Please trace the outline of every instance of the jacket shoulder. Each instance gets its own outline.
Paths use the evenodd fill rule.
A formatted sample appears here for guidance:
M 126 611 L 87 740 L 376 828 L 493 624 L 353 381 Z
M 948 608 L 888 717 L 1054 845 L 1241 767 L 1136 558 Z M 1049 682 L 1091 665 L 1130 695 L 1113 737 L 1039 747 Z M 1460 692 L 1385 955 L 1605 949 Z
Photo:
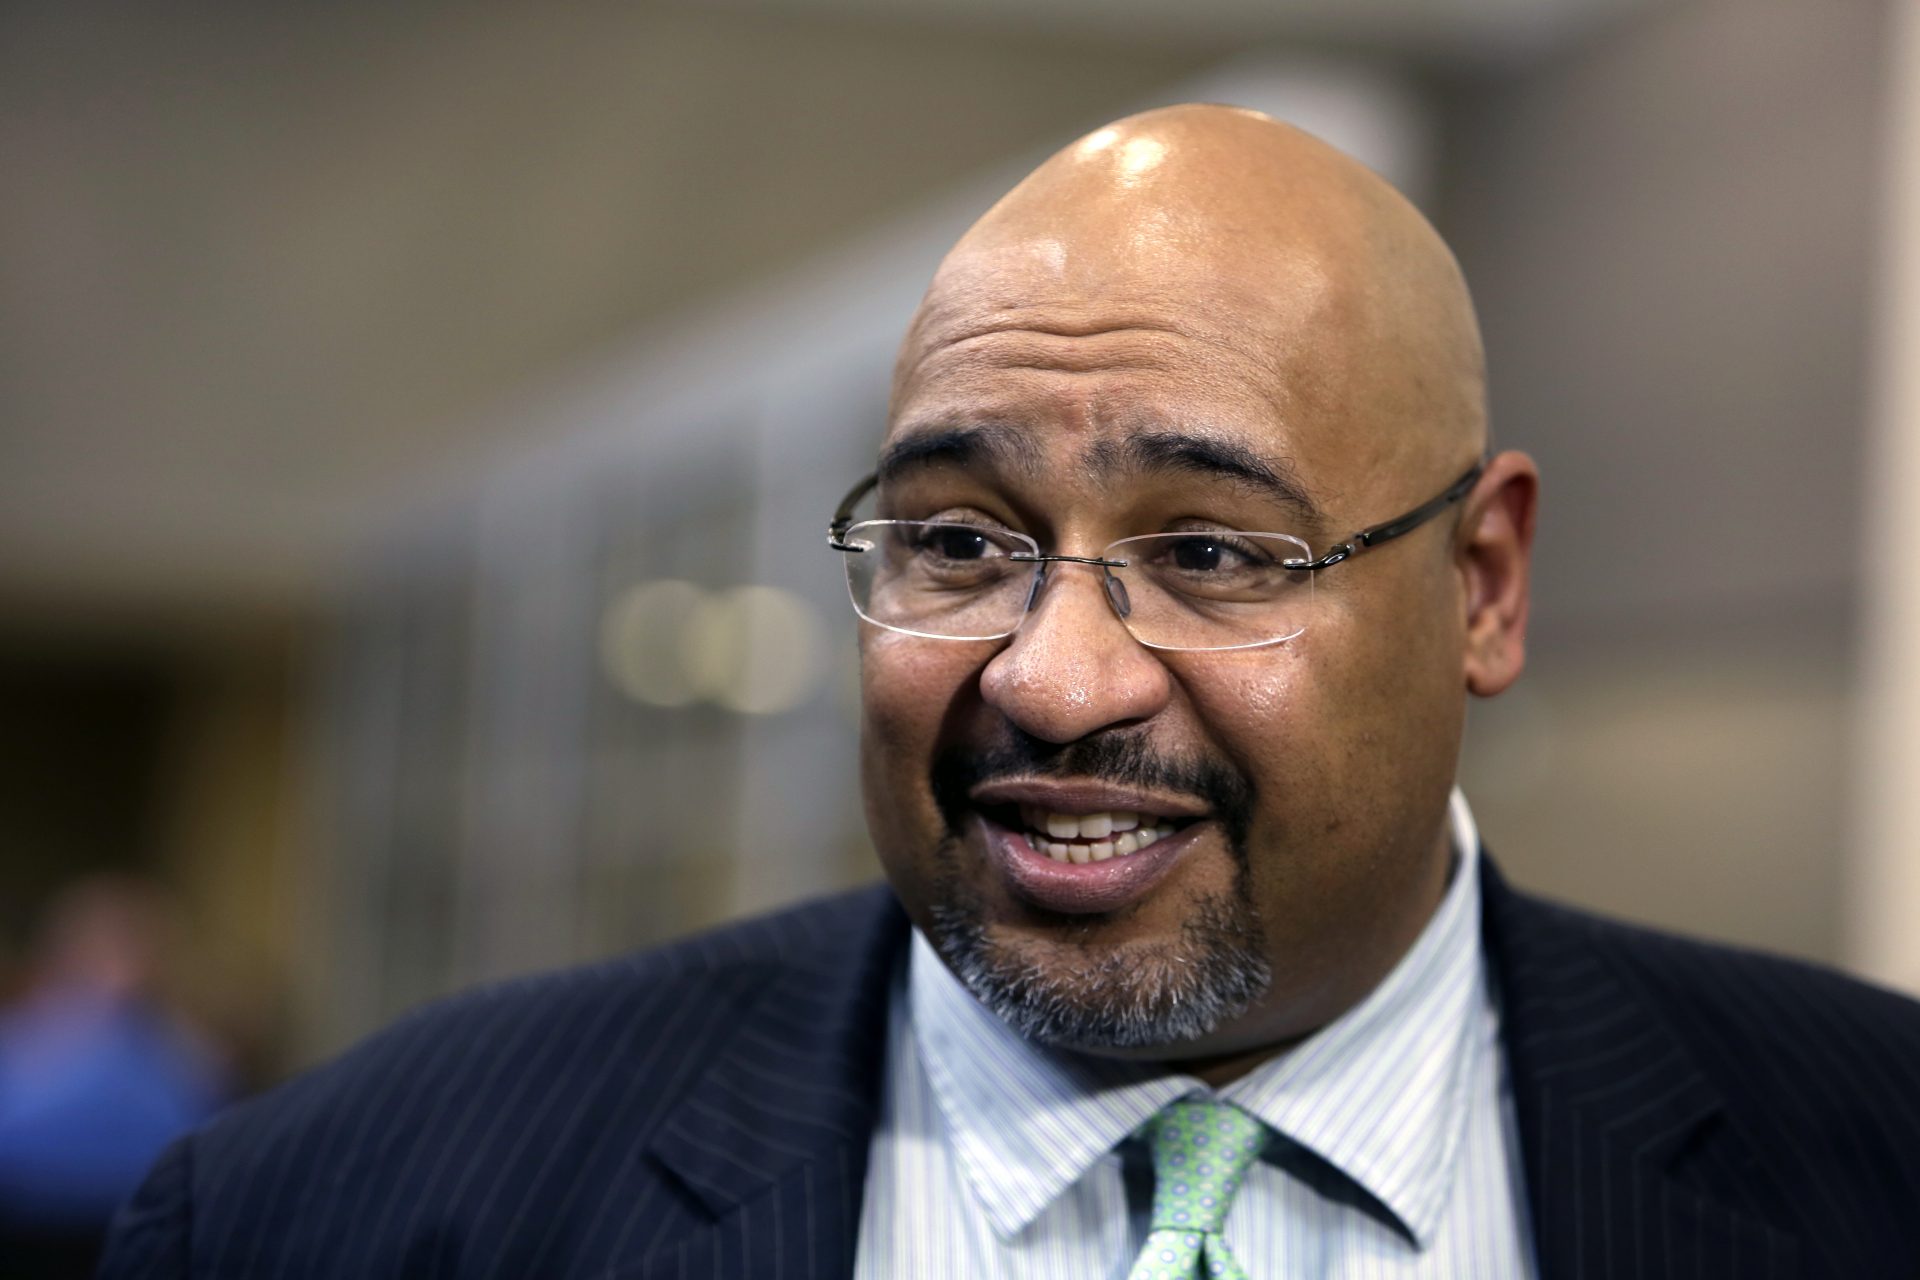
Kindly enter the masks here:
M 205 1130 L 202 1156 L 238 1139 L 256 1143 L 268 1131 L 322 1116 L 337 1124 L 340 1109 L 378 1114 L 401 1109 L 400 1102 L 427 1093 L 426 1084 L 487 1091 L 505 1082 L 577 1073 L 608 1053 L 627 1053 L 641 1032 L 654 1041 L 671 1030 L 683 1056 L 702 1043 L 701 1029 L 720 1022 L 722 1010 L 737 1010 L 773 975 L 796 965 L 839 969 L 887 919 L 892 901 L 884 889 L 873 888 L 803 904 L 797 907 L 704 932 L 661 947 L 584 966 L 512 979 L 466 991 L 419 1007 L 326 1064 L 228 1113 Z
M 1750 1074 L 1757 1053 L 1769 1062 L 1784 1058 L 1812 1063 L 1825 1060 L 1844 1076 L 1847 1063 L 1858 1062 L 1864 1071 L 1920 1062 L 1920 1001 L 1819 963 L 1681 935 L 1612 919 L 1535 899 L 1530 902 L 1559 928 L 1582 936 L 1620 979 L 1662 1015 L 1679 1036 L 1730 1070 Z M 1911 1067 L 1888 1079 L 1910 1089 L 1920 1085 L 1920 1077 Z
M 414 1009 L 336 1058 L 225 1114 L 205 1130 L 203 1150 L 217 1149 L 230 1134 L 258 1138 L 256 1130 L 340 1107 L 381 1109 L 387 1085 L 432 1081 L 486 1087 L 540 1067 L 546 1073 L 577 1071 L 605 1052 L 625 1052 L 635 1031 L 677 1029 L 683 1051 L 698 1043 L 700 1025 L 717 1021 L 719 1011 L 746 1003 L 767 980 L 796 966 L 844 971 L 898 912 L 888 891 L 875 886 L 715 928 L 656 948 L 582 966 L 514 978 L 456 993 Z
M 186 1253 L 176 1222 L 191 1220 L 194 1274 L 248 1274 L 291 1257 L 303 1258 L 298 1274 L 407 1274 L 444 1265 L 473 1217 L 519 1204 L 565 1213 L 576 1245 L 588 1226 L 615 1232 L 626 1219 L 593 1208 L 617 1195 L 645 1195 L 644 1150 L 659 1124 L 713 1056 L 753 1019 L 791 1014 L 765 998 L 775 989 L 821 990 L 827 1003 L 883 980 L 877 975 L 905 923 L 889 892 L 877 886 L 710 931 L 660 948 L 586 966 L 488 985 L 416 1009 L 339 1057 L 229 1111 L 175 1146 L 117 1222 L 109 1262 L 134 1238 L 160 1241 L 172 1255 Z
M 1500 888 L 1506 963 L 1537 965 L 1544 973 L 1511 976 L 1527 989 L 1532 1022 L 1562 1028 L 1599 1019 L 1624 1043 L 1638 1026 L 1662 1029 L 1655 1042 L 1678 1046 L 1715 1091 L 1748 1160 L 1791 1185 L 1817 1188 L 1878 1229 L 1895 1220 L 1894 1207 L 1920 1194 L 1920 1003 L 1822 965 L 1623 923 Z M 1628 998 L 1619 1001 L 1592 994 L 1599 982 L 1615 984 Z M 1561 1005 L 1561 1012 L 1541 1013 L 1542 993 Z M 1571 1007 L 1591 998 L 1597 1014 L 1577 1014 Z M 1617 1069 L 1625 1076 L 1646 1066 L 1622 1062 Z

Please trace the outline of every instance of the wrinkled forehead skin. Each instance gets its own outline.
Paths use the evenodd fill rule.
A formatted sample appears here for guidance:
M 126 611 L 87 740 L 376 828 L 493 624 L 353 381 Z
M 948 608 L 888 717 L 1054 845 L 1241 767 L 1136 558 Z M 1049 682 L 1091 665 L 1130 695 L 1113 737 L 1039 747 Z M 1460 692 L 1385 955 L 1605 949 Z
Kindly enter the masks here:
M 997 369 L 1019 367 L 1039 344 L 1125 329 L 1149 360 L 1158 333 L 1196 395 L 1259 396 L 1261 415 L 1279 425 L 1289 461 L 1358 505 L 1381 489 L 1374 478 L 1403 473 L 1430 487 L 1485 447 L 1484 376 L 1480 339 L 1464 280 L 1448 249 L 1417 210 L 1378 176 L 1313 136 L 1249 110 L 1186 105 L 1148 112 L 1105 127 L 1057 153 L 987 212 L 945 258 L 906 334 L 896 366 L 890 419 L 894 434 L 929 419 L 963 412 L 974 393 L 989 391 Z

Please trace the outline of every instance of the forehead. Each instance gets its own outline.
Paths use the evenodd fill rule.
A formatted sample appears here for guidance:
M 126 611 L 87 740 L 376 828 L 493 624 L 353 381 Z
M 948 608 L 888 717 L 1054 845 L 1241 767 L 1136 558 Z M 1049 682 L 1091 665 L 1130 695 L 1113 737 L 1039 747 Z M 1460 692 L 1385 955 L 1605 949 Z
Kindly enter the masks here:
M 1172 432 L 1227 443 L 1304 475 L 1318 470 L 1329 439 L 1345 438 L 1340 457 L 1352 455 L 1353 361 L 1344 341 L 1352 299 L 1306 255 L 1267 255 L 1258 271 L 1217 252 L 1073 256 L 1055 242 L 966 250 L 944 264 L 907 334 L 895 372 L 888 441 L 955 427 L 1003 425 L 1026 429 L 1040 455 L 1057 463 L 1076 457 L 1092 462 L 1145 461 L 1134 440 Z
M 1325 373 L 1338 358 L 1336 338 L 1347 326 L 1342 292 L 1311 259 L 1270 256 L 1257 262 L 1223 261 L 1220 253 L 1173 252 L 1163 244 L 1155 255 L 1082 250 L 1072 257 L 1057 241 L 957 251 L 940 269 L 903 342 L 893 388 L 896 408 L 915 398 L 1005 388 L 1005 381 L 989 376 L 1027 371 L 1091 375 L 1131 373 L 1163 390 L 1270 401 Z

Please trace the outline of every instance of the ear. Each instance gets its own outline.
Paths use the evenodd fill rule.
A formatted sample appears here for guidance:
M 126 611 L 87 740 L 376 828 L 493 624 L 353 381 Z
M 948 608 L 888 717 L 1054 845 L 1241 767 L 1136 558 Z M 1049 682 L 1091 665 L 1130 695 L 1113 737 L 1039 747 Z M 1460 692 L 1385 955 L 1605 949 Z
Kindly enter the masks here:
M 1493 457 L 1469 497 L 1456 542 L 1456 563 L 1464 589 L 1465 619 L 1464 677 L 1467 688 L 1478 696 L 1492 696 L 1505 690 L 1520 675 L 1525 663 L 1525 637 L 1530 597 L 1530 561 L 1539 486 L 1538 468 L 1526 454 L 1507 450 Z

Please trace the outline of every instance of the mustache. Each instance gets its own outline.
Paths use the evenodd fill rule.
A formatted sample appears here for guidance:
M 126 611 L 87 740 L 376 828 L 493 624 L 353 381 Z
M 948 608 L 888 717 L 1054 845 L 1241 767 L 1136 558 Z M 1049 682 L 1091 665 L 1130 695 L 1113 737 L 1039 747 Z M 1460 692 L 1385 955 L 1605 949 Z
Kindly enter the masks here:
M 1203 757 L 1171 757 L 1157 752 L 1143 732 L 1112 731 L 1066 743 L 1047 742 L 1013 726 L 1006 726 L 1002 739 L 982 746 L 948 748 L 937 756 L 932 769 L 932 794 L 951 832 L 958 834 L 971 805 L 969 795 L 975 787 L 991 781 L 1045 777 L 1086 779 L 1142 789 L 1171 792 L 1200 799 L 1223 826 L 1231 848 L 1243 862 L 1255 795 L 1252 783 L 1243 773 L 1218 759 Z

